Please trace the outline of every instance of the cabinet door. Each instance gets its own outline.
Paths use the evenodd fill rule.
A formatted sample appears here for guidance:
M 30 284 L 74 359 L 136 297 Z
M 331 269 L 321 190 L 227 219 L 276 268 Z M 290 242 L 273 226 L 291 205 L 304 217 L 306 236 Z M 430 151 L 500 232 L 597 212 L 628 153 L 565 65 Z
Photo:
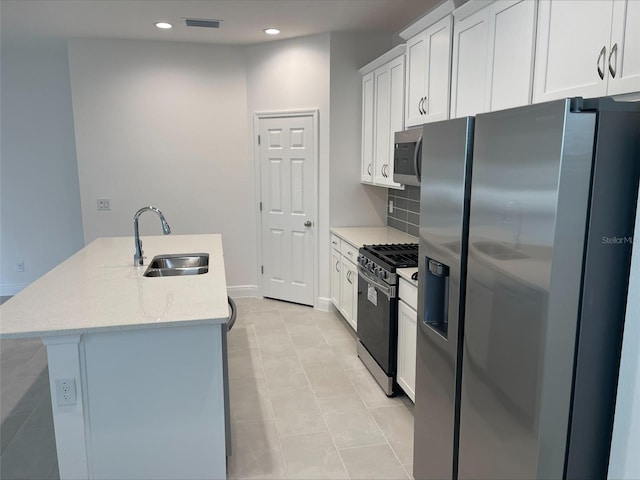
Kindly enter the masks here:
M 489 32 L 489 45 L 487 90 L 485 106 L 486 111 L 492 111 L 530 104 L 533 79 L 533 66 L 535 42 L 537 3 L 529 0 L 518 0 L 516 1 L 497 1 L 488 8 Z
M 423 123 L 421 105 L 426 94 L 427 54 L 427 40 L 426 33 L 423 32 L 407 40 L 406 49 L 407 63 L 405 117 L 405 125 L 408 127 L 419 125 Z
M 363 98 L 362 99 L 362 150 L 361 167 L 361 181 L 365 183 L 369 183 L 373 182 L 374 140 L 374 72 L 371 72 L 363 76 L 362 83 Z
M 385 175 L 385 171 L 388 167 L 387 157 L 390 146 L 390 141 L 388 133 L 390 129 L 390 71 L 387 65 L 379 68 L 374 71 L 374 153 L 373 181 L 377 184 L 384 184 L 386 180 Z
M 426 30 L 427 44 L 427 76 L 426 99 L 423 103 L 423 110 L 426 112 L 422 119 L 422 123 L 447 119 L 449 117 L 451 57 L 452 16 L 448 15 Z
M 404 188 L 402 185 L 393 181 L 394 153 L 394 138 L 395 132 L 404 130 L 404 94 L 405 84 L 404 55 L 392 61 L 387 65 L 389 78 L 389 115 L 388 130 L 385 132 L 378 132 L 376 133 L 388 136 L 387 150 L 376 157 L 376 169 L 382 173 L 381 178 L 376 178 L 376 183 L 382 186 L 397 188 Z
M 452 66 L 451 117 L 455 118 L 473 115 L 487 111 L 486 86 L 487 72 L 489 60 L 489 47 L 488 43 L 489 27 L 489 10 L 485 8 L 461 20 L 456 19 L 454 24 Z
M 398 303 L 398 347 L 397 370 L 397 381 L 411 400 L 415 402 L 416 351 L 417 331 L 417 312 L 401 300 Z
M 331 300 L 334 305 L 339 310 L 341 306 L 341 257 L 340 253 L 332 249 L 331 280 Z
M 341 295 L 341 306 L 340 310 L 344 317 L 353 328 L 356 329 L 356 323 L 354 315 L 354 301 L 353 290 L 357 280 L 357 274 L 355 266 L 348 260 L 342 257 L 341 264 L 342 277 L 341 282 L 342 282 Z
M 610 0 L 540 0 L 539 5 L 533 99 L 534 103 L 552 100 L 570 96 L 596 97 L 606 95 L 608 78 L 606 64 L 609 52 L 612 12 L 614 1 Z
M 612 95 L 640 91 L 640 2 L 636 0 L 614 0 L 611 43 L 607 61 L 607 67 L 610 75 L 607 94 Z

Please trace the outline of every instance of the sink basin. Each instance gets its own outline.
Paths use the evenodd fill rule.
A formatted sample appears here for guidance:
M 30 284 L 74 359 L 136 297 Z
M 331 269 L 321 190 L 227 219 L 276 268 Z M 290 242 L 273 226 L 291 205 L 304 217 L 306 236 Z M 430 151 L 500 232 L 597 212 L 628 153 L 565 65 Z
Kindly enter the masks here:
M 198 275 L 208 273 L 209 255 L 202 253 L 194 253 L 192 254 L 175 254 L 159 255 L 153 258 L 149 266 L 143 276 L 150 277 L 178 276 L 189 275 Z
M 193 254 L 181 254 L 159 255 L 153 258 L 148 268 L 158 268 L 167 269 L 191 267 L 203 267 L 208 266 L 209 260 L 209 254 L 197 253 Z
M 472 247 L 482 253 L 499 260 L 504 260 L 525 259 L 530 257 L 516 250 L 499 243 L 491 242 L 474 242 Z
M 150 277 L 180 276 L 189 275 L 198 275 L 203 274 L 208 272 L 208 265 L 203 267 L 195 267 L 173 268 L 156 268 L 156 269 L 149 267 L 143 276 Z

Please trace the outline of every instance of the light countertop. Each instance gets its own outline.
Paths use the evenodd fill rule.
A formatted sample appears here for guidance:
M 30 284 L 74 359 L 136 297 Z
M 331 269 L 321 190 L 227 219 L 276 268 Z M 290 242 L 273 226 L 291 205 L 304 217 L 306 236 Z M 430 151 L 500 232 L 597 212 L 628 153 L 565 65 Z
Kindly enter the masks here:
M 389 227 L 332 227 L 330 230 L 331 232 L 352 245 L 359 248 L 364 245 L 379 244 L 418 243 L 418 238 L 408 234 Z
M 221 235 L 207 235 L 142 236 L 145 265 L 137 267 L 133 266 L 134 241 L 132 236 L 97 239 L 0 306 L 0 338 L 41 337 L 65 334 L 79 334 L 103 331 L 186 325 L 190 323 L 225 323 L 228 319 L 226 280 Z M 209 253 L 209 272 L 201 275 L 148 278 L 143 275 L 152 258 L 157 255 L 176 253 Z
M 418 280 L 414 280 L 410 277 L 415 273 L 419 271 L 417 267 L 415 268 L 400 268 L 396 270 L 397 274 L 402 278 L 406 280 L 411 284 L 417 287 L 418 285 Z

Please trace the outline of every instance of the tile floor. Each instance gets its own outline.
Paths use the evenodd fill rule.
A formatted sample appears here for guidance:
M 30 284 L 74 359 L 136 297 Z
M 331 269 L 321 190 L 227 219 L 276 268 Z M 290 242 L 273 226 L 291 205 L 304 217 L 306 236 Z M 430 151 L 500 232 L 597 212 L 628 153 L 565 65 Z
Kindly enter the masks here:
M 233 455 L 228 459 L 228 476 L 232 479 L 403 479 L 412 478 L 413 406 L 406 396 L 387 398 L 356 356 L 354 333 L 339 314 L 322 312 L 298 305 L 264 299 L 244 298 L 236 300 L 239 312 L 236 324 L 228 338 Z M 45 350 L 39 340 L 2 340 L 0 344 L 1 360 L 1 426 L 0 479 L 58 479 Z

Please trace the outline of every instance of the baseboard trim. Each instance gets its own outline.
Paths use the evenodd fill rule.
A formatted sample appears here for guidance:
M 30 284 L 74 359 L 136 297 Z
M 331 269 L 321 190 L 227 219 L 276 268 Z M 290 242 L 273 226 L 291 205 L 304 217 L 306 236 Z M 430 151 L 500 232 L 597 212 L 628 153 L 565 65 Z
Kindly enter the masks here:
M 259 297 L 259 289 L 257 285 L 241 285 L 239 286 L 228 286 L 227 289 L 228 295 L 233 298 L 252 297 Z
M 332 306 L 333 306 L 330 298 L 320 297 L 318 297 L 316 307 L 316 309 L 327 312 L 331 312 Z
M 11 296 L 15 295 L 28 286 L 30 284 L 2 284 L 0 287 L 0 296 Z

